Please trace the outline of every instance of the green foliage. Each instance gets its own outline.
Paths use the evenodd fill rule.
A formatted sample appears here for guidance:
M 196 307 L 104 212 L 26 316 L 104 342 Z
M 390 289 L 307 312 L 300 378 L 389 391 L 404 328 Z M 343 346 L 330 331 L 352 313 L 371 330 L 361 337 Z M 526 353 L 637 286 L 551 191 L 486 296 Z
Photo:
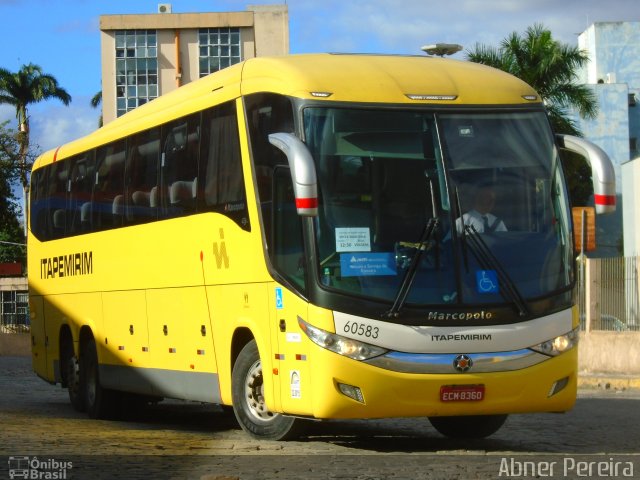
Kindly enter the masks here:
M 575 123 L 568 114 L 569 109 L 575 109 L 582 118 L 591 119 L 596 117 L 598 110 L 597 100 L 593 91 L 586 86 L 577 83 L 577 71 L 588 63 L 587 53 L 576 48 L 553 40 L 551 32 L 538 23 L 526 29 L 524 36 L 514 32 L 504 39 L 498 48 L 478 44 L 471 50 L 466 52 L 468 60 L 494 67 L 512 74 L 532 86 L 539 94 L 545 103 L 553 127 L 556 132 L 581 136 L 580 132 Z
M 572 204 L 575 206 L 587 206 L 590 198 L 593 193 L 592 174 L 590 166 L 582 156 L 568 151 L 562 151 L 561 157 L 566 179 L 568 189 Z
M 501 41 L 499 48 L 477 44 L 473 49 L 466 52 L 468 60 L 497 68 L 518 77 L 533 87 L 543 100 L 554 132 L 571 135 L 582 136 L 581 132 L 569 113 L 573 108 L 582 118 L 589 119 L 596 118 L 598 111 L 597 98 L 591 89 L 584 85 L 577 83 L 577 71 L 588 63 L 587 53 L 576 48 L 553 40 L 551 32 L 538 23 L 526 29 L 524 36 L 514 32 Z M 591 170 L 585 159 L 563 151 L 562 158 L 571 199 L 574 205 L 586 205 L 589 197 L 592 193 Z
M 22 66 L 18 72 L 12 72 L 4 68 L 0 68 L 0 104 L 4 103 L 15 106 L 19 132 L 18 137 L 19 144 L 20 172 L 20 181 L 26 193 L 28 186 L 28 169 L 26 163 L 29 150 L 30 140 L 28 106 L 49 99 L 57 99 L 68 105 L 71 101 L 71 97 L 66 90 L 60 87 L 54 76 L 42 72 L 41 67 L 30 63 Z
M 12 186 L 19 177 L 18 154 L 19 149 L 17 135 L 14 131 L 6 128 L 6 122 L 0 125 L 0 242 L 9 242 L 0 244 L 0 262 L 12 262 L 17 261 L 25 263 L 26 253 L 25 248 L 11 243 L 23 244 L 25 240 L 23 229 L 18 219 L 21 212 L 18 204 L 18 200 L 13 192 Z
M 18 134 L 6 130 L 6 124 L 0 125 L 0 202 L 0 242 L 24 243 L 24 229 L 18 220 L 20 209 L 10 186 L 17 182 L 22 186 L 25 199 L 25 210 L 28 210 L 27 204 L 29 188 L 29 175 L 33 159 L 31 152 L 28 106 L 48 99 L 59 99 L 65 106 L 71 102 L 71 97 L 67 91 L 59 85 L 55 77 L 42 71 L 40 66 L 30 63 L 22 66 L 18 72 L 12 72 L 4 68 L 0 68 L 0 104 L 8 104 L 15 107 L 18 126 Z M 6 243 L 0 243 L 0 261 L 8 261 L 12 259 L 24 262 L 27 249 Z

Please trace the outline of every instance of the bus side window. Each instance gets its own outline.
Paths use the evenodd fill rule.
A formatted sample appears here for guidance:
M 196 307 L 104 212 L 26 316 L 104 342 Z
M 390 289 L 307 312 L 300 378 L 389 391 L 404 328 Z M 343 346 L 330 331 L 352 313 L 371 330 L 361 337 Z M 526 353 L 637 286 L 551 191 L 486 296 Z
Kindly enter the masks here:
M 257 185 L 258 195 L 261 208 L 266 240 L 270 251 L 273 251 L 272 238 L 272 225 L 274 193 L 273 188 L 275 168 L 279 165 L 288 166 L 288 162 L 286 156 L 269 142 L 268 135 L 276 132 L 294 133 L 293 107 L 289 98 L 279 95 L 267 93 L 259 93 L 245 97 L 249 133 L 251 145 L 251 151 Z
M 91 231 L 91 196 L 93 183 L 95 179 L 95 173 L 94 152 L 90 151 L 67 161 L 71 164 L 70 171 L 69 198 L 68 202 L 69 216 L 68 215 L 69 224 L 67 230 L 67 235 L 75 235 Z
M 255 166 L 257 183 L 259 197 L 263 207 L 270 205 L 272 200 L 273 172 L 276 165 L 288 165 L 285 155 L 270 143 L 268 138 L 269 134 L 280 132 L 294 133 L 293 107 L 290 100 L 286 97 L 280 95 L 259 93 L 246 97 L 247 113 L 247 118 L 250 135 L 253 162 Z M 270 216 L 264 211 L 264 219 Z
M 202 121 L 201 164 L 198 186 L 198 193 L 204 204 L 202 209 L 206 211 L 214 211 L 224 214 L 233 220 L 245 230 L 250 230 L 241 160 L 237 116 L 234 102 L 229 102 L 204 112 Z
M 30 192 L 31 198 L 30 203 L 31 207 L 30 218 L 31 231 L 41 241 L 47 239 L 47 185 L 46 181 L 47 179 L 49 166 L 34 171 L 31 177 L 31 187 Z
M 68 168 L 69 162 L 63 161 L 52 164 L 48 171 L 48 191 L 47 195 L 48 199 L 47 217 L 48 223 L 48 229 L 46 237 L 49 239 L 56 239 L 61 238 L 66 234 L 67 218 L 67 200 L 68 178 Z
M 93 226 L 95 230 L 103 230 L 121 226 L 124 213 L 124 179 L 125 141 L 121 140 L 99 148 L 96 155 L 96 179 L 93 189 Z
M 200 133 L 200 114 L 196 114 L 180 119 L 163 126 L 162 136 L 161 181 L 160 193 L 161 205 L 160 218 L 166 218 L 190 214 L 196 212 L 196 205 L 198 185 L 198 164 Z
M 270 243 L 270 252 L 274 266 L 282 275 L 303 291 L 305 291 L 305 266 L 303 246 L 303 234 L 301 217 L 297 213 L 291 175 L 289 167 L 277 167 L 274 171 L 274 186 L 273 217 L 271 221 L 272 229 Z
M 125 169 L 125 175 L 124 220 L 126 224 L 137 224 L 151 221 L 157 219 L 158 195 L 158 167 L 160 140 L 160 128 L 155 128 L 137 134 L 129 138 L 127 142 L 127 161 Z

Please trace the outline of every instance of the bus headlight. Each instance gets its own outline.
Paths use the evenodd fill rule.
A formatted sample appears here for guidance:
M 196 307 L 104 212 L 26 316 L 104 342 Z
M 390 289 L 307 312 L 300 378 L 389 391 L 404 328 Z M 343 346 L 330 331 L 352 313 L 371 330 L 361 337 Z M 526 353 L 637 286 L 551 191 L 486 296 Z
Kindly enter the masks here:
M 309 324 L 300 318 L 298 318 L 299 324 L 301 328 L 312 342 L 321 347 L 344 356 L 361 361 L 382 355 L 389 351 L 383 348 L 331 333 L 313 326 Z
M 577 328 L 565 334 L 530 347 L 532 350 L 551 356 L 556 356 L 569 350 L 577 345 L 578 341 L 578 328 Z

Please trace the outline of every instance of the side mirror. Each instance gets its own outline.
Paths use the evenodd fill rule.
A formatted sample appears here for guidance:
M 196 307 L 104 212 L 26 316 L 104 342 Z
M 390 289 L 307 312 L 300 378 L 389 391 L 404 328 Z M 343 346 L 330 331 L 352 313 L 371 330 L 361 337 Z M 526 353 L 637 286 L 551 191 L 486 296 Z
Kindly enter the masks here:
M 294 135 L 289 133 L 275 133 L 269 135 L 269 139 L 270 143 L 283 152 L 287 158 L 291 172 L 294 189 L 296 207 L 299 215 L 306 216 L 317 216 L 318 212 L 317 175 L 316 174 L 315 165 L 311 154 L 304 143 Z
M 557 134 L 556 136 L 560 147 L 567 150 L 574 152 L 586 158 L 591 167 L 592 172 L 594 196 L 594 201 L 597 214 L 615 213 L 616 203 L 615 172 L 611 161 L 606 153 L 598 146 L 582 138 L 568 135 Z

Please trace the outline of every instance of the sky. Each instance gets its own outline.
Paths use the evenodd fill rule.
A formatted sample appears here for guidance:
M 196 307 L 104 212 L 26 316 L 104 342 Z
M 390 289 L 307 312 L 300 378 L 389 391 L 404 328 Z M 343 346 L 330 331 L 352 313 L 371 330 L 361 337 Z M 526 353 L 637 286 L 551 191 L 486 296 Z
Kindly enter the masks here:
M 578 35 L 594 22 L 613 21 L 640 21 L 640 2 L 636 0 L 319 0 L 287 0 L 289 13 L 290 53 L 325 52 L 344 52 L 422 54 L 420 46 L 440 42 L 460 44 L 470 49 L 477 43 L 495 46 L 513 31 L 524 32 L 528 26 L 539 23 L 550 29 L 555 39 L 576 46 Z M 41 103 L 30 108 L 32 144 L 45 151 L 97 129 L 99 112 L 90 107 L 90 98 L 101 89 L 99 16 L 103 14 L 123 14 L 156 13 L 158 3 L 171 3 L 173 13 L 217 11 L 245 11 L 249 5 L 281 3 L 285 1 L 183 0 L 0 0 L 0 67 L 17 72 L 23 64 L 33 63 L 42 67 L 43 71 L 53 75 L 72 97 L 72 103 L 67 108 L 55 99 Z M 14 107 L 0 104 L 0 122 L 9 120 L 12 128 L 17 128 Z M 464 59 L 463 51 L 453 58 Z

